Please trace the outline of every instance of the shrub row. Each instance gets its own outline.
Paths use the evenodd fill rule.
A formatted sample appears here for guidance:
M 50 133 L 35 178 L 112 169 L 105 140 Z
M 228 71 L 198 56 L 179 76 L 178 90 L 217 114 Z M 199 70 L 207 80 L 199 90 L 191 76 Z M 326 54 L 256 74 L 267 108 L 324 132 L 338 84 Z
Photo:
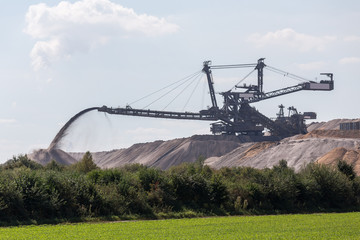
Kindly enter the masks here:
M 90 153 L 86 153 L 81 161 L 74 165 L 67 167 L 62 166 L 53 161 L 44 167 L 31 161 L 25 156 L 15 157 L 0 167 L 0 222 L 13 221 L 55 219 L 65 219 L 89 217 L 116 216 L 132 216 L 136 218 L 153 218 L 171 216 L 188 211 L 209 215 L 248 214 L 255 214 L 360 210 L 360 178 L 355 175 L 352 167 L 343 162 L 339 162 L 338 168 L 315 164 L 310 164 L 298 173 L 288 167 L 286 161 L 282 161 L 271 169 L 262 170 L 246 167 L 223 168 L 218 170 L 203 165 L 201 161 L 180 165 L 164 171 L 136 164 L 114 169 L 100 169 L 94 164 Z

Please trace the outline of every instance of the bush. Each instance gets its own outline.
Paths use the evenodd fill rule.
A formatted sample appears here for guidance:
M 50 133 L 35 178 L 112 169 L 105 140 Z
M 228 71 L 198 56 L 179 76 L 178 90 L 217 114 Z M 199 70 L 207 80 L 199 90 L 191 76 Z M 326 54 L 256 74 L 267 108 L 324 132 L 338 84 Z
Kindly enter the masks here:
M 210 184 L 210 200 L 213 206 L 219 208 L 223 205 L 226 204 L 229 199 L 229 193 L 225 184 L 223 180 L 223 177 L 219 174 L 215 174 L 211 177 Z
M 354 167 L 351 165 L 342 160 L 338 161 L 337 167 L 339 171 L 346 175 L 350 180 L 354 180 L 354 179 L 356 175 L 355 170 L 354 172 Z
M 14 177 L 14 172 L 6 171 L 1 171 L 0 174 L 0 220 L 6 221 L 12 218 L 25 218 L 26 213 L 24 207 L 23 208 L 22 196 L 20 192 L 17 187 L 17 185 L 15 181 L 16 177 Z
M 91 181 L 96 184 L 105 185 L 113 184 L 117 184 L 123 180 L 124 176 L 124 172 L 118 169 L 107 169 L 103 170 L 97 169 L 95 170 L 93 170 L 87 174 L 87 178 Z
M 266 185 L 267 189 L 267 198 L 272 206 L 274 210 L 279 210 L 294 211 L 297 207 L 297 200 L 299 193 L 300 181 L 296 175 L 293 169 L 287 167 L 287 161 L 281 160 L 278 165 L 274 166 L 272 170 L 267 171 L 266 179 L 269 181 Z
M 334 169 L 328 166 L 311 163 L 300 174 L 303 186 L 304 186 L 302 194 L 304 199 L 304 203 L 309 207 L 316 208 L 319 210 L 330 209 L 347 209 L 353 207 L 355 201 L 352 183 L 347 176 L 343 174 L 336 169 Z
M 51 160 L 45 167 L 46 170 L 62 171 L 65 169 L 65 166 L 60 164 L 54 160 Z
M 227 187 L 229 194 L 229 202 L 231 202 L 231 210 L 238 214 L 247 211 L 255 211 L 255 208 L 267 208 L 267 195 L 265 187 L 266 181 L 264 173 L 265 171 L 247 167 L 238 167 L 236 168 L 226 168 L 220 170 L 226 180 L 225 183 Z
M 28 155 L 20 155 L 16 157 L 15 156 L 2 165 L 2 169 L 6 170 L 9 169 L 14 169 L 23 167 L 26 168 L 33 169 L 31 170 L 42 169 L 43 167 L 43 166 L 33 161 L 26 156 Z
M 162 171 L 154 168 L 151 168 L 143 167 L 145 168 L 141 168 L 138 172 L 138 175 L 141 185 L 145 191 L 150 191 L 150 190 L 154 184 L 158 185 L 161 181 L 162 183 L 163 177 L 161 172 Z
M 211 189 L 210 182 L 201 175 L 197 173 L 193 174 L 177 174 L 175 173 L 170 175 L 170 180 L 175 192 L 176 197 L 178 204 L 184 207 L 195 209 L 208 208 L 210 203 L 210 197 Z

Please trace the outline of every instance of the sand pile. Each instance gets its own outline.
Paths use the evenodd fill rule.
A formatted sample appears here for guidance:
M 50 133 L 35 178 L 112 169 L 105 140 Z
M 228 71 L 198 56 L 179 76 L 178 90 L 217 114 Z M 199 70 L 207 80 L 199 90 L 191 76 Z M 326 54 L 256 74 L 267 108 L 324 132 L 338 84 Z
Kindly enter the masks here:
M 298 135 L 293 137 L 286 138 L 278 142 L 269 143 L 258 149 L 257 154 L 245 156 L 247 152 L 251 151 L 254 147 L 253 145 L 244 146 L 240 147 L 225 155 L 218 158 L 212 158 L 205 161 L 205 163 L 215 168 L 219 168 L 227 166 L 247 166 L 257 168 L 269 168 L 277 164 L 281 160 L 286 160 L 289 167 L 293 167 L 297 171 L 298 171 L 307 164 L 316 160 L 335 148 L 342 147 L 348 149 L 358 149 L 360 146 L 360 139 L 321 138 L 312 138 L 298 139 Z
M 356 173 L 360 176 L 360 149 L 356 150 L 351 150 L 341 147 L 339 147 L 334 149 L 318 159 L 317 163 L 329 165 L 334 165 L 334 166 L 339 162 L 337 161 L 342 160 L 353 166 Z
M 201 156 L 205 158 L 216 156 L 221 156 L 237 148 L 241 145 L 241 139 L 234 136 L 224 136 L 205 135 L 201 136 L 195 136 L 188 138 L 184 138 L 165 141 L 158 141 L 147 143 L 136 144 L 126 149 L 115 150 L 107 152 L 98 152 L 92 154 L 94 161 L 99 167 L 108 168 L 119 167 L 128 164 L 137 163 L 162 169 L 167 169 L 172 166 L 181 164 L 183 162 L 194 162 Z M 81 159 L 84 153 L 69 153 L 74 159 Z
M 305 135 L 298 135 L 280 140 L 273 137 L 272 138 L 243 136 L 239 137 L 222 135 L 199 135 L 188 138 L 183 138 L 166 141 L 159 141 L 135 144 L 128 148 L 109 151 L 92 153 L 94 161 L 100 168 L 108 168 L 119 167 L 128 164 L 137 163 L 162 169 L 167 169 L 174 165 L 178 165 L 184 162 L 194 162 L 201 156 L 206 158 L 205 163 L 215 168 L 241 166 L 247 166 L 257 168 L 270 168 L 275 165 L 281 160 L 286 160 L 289 166 L 298 171 L 308 163 L 316 161 L 327 164 L 334 164 L 339 158 L 355 165 L 358 175 L 360 171 L 359 160 L 360 142 L 360 131 L 355 130 L 351 131 L 345 131 L 335 130 L 341 122 L 350 121 L 346 119 L 339 119 L 330 121 L 326 123 L 313 123 L 310 127 L 316 129 Z M 30 158 L 42 164 L 47 164 L 52 159 L 66 165 L 71 164 L 81 159 L 84 153 L 67 153 L 59 149 L 54 148 L 50 148 L 46 150 L 39 150 L 29 155 Z
M 310 132 L 314 130 L 339 130 L 340 128 L 340 123 L 349 122 L 353 122 L 360 121 L 360 119 L 336 119 L 326 122 L 314 122 L 310 124 L 307 128 L 308 132 Z
M 246 160 L 255 156 L 261 152 L 264 151 L 274 144 L 276 144 L 276 142 L 261 142 L 257 143 L 251 142 L 249 143 L 243 144 L 229 153 L 223 156 L 219 157 L 213 157 L 206 159 L 205 163 L 213 167 L 218 168 L 223 167 L 240 166 L 239 163 L 246 161 Z
M 317 160 L 324 156 L 336 148 L 343 148 L 349 151 L 357 151 L 360 146 L 360 138 L 342 138 L 330 131 L 329 133 L 321 132 L 309 134 L 305 136 L 295 136 L 278 141 L 273 141 L 255 142 L 254 139 L 238 138 L 234 136 L 215 136 L 211 135 L 197 136 L 166 141 L 157 141 L 153 142 L 136 144 L 128 148 L 110 151 L 92 153 L 94 161 L 100 168 L 108 168 L 119 167 L 127 164 L 138 163 L 163 169 L 186 162 L 194 162 L 201 156 L 207 159 L 205 163 L 215 168 L 239 166 L 246 166 L 258 168 L 269 168 L 277 164 L 281 160 L 286 160 L 289 166 L 294 168 L 297 171 L 307 164 Z M 84 153 L 66 153 L 58 149 L 40 150 L 28 156 L 41 164 L 46 164 L 52 159 L 66 165 L 71 164 L 81 159 Z M 342 158 L 335 155 L 331 159 Z
M 360 131 L 358 130 L 314 130 L 304 135 L 299 136 L 299 139 L 312 138 L 360 138 Z
M 78 161 L 74 159 L 74 158 L 67 153 L 62 150 L 58 149 L 50 149 L 52 150 L 45 149 L 41 149 L 33 152 L 29 154 L 28 155 L 29 158 L 43 165 L 47 165 L 50 161 L 54 160 L 61 164 L 65 165 L 69 165 L 74 163 Z

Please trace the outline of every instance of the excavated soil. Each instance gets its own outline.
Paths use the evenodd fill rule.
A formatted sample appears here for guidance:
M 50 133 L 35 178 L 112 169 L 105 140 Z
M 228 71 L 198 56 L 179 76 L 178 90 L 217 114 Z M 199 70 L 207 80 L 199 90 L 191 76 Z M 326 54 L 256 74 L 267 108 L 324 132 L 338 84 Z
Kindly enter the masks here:
M 333 149 L 338 147 L 342 147 L 348 149 L 358 149 L 360 146 L 360 139 L 321 138 L 314 138 L 298 139 L 298 136 L 287 138 L 278 142 L 270 143 L 258 149 L 257 154 L 253 155 L 245 155 L 255 146 L 250 146 L 246 149 L 238 148 L 227 154 L 216 159 L 212 158 L 204 162 L 215 168 L 219 168 L 227 166 L 247 166 L 257 168 L 269 168 L 277 164 L 281 160 L 285 160 L 288 162 L 288 166 L 292 167 L 297 171 L 298 171 L 307 164 L 315 161 Z
M 308 125 L 307 129 L 309 133 L 310 132 L 314 130 L 339 130 L 340 128 L 340 123 L 351 122 L 355 122 L 360 121 L 359 117 L 358 119 L 336 119 L 326 122 L 314 122 L 309 125 Z
M 28 157 L 39 163 L 43 165 L 45 165 L 54 160 L 59 163 L 65 165 L 70 165 L 77 162 L 77 160 L 67 153 L 60 149 L 42 149 L 34 151 L 32 153 L 28 154 Z
M 326 154 L 319 158 L 318 157 L 317 163 L 321 164 L 337 166 L 336 165 L 340 159 L 351 165 L 354 167 L 354 171 L 359 175 L 360 175 L 360 149 L 356 150 L 351 150 L 341 147 L 339 147 L 332 150 Z
M 203 136 L 195 136 L 188 138 L 184 138 L 165 141 L 158 141 L 147 143 L 136 144 L 126 149 L 115 150 L 108 152 L 101 152 L 93 153 L 94 162 L 99 166 L 103 168 L 108 168 L 119 167 L 127 164 L 138 163 L 162 169 L 167 169 L 174 165 L 178 165 L 184 162 L 195 162 L 200 157 L 208 158 L 216 156 L 217 157 L 221 156 L 239 147 L 243 142 L 249 140 L 240 139 L 234 136 L 221 136 L 205 135 Z M 68 153 L 74 158 L 79 159 L 82 157 L 83 153 Z
M 358 120 L 337 119 L 324 123 L 314 123 L 310 125 L 308 129 L 312 131 L 307 134 L 294 136 L 280 140 L 275 138 L 240 136 L 242 137 L 228 136 L 199 135 L 188 138 L 175 139 L 167 141 L 159 141 L 135 144 L 129 148 L 103 152 L 96 152 L 92 153 L 94 161 L 100 168 L 108 168 L 119 167 L 127 164 L 138 163 L 163 169 L 167 169 L 174 165 L 178 165 L 184 162 L 194 162 L 201 156 L 206 158 L 205 164 L 215 168 L 239 166 L 247 166 L 257 168 L 269 168 L 277 164 L 281 160 L 286 160 L 289 166 L 298 171 L 307 164 L 311 162 L 316 162 L 324 164 L 336 164 L 337 160 L 342 160 L 346 161 L 354 166 L 356 172 L 360 175 L 360 131 L 356 130 L 346 131 L 336 130 L 341 122 L 358 121 Z M 69 165 L 81 159 L 84 153 L 67 153 L 59 149 L 51 148 L 45 150 L 38 150 L 28 156 L 39 163 L 46 165 L 52 158 L 62 164 Z
M 360 131 L 358 130 L 314 130 L 304 135 L 299 136 L 299 139 L 312 138 L 360 138 Z

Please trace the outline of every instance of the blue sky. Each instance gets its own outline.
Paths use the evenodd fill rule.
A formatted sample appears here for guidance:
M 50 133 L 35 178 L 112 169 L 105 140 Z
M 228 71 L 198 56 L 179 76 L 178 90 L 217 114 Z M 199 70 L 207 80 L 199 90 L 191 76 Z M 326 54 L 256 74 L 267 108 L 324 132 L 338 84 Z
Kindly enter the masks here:
M 230 0 L 218 1 L 166 1 L 162 0 L 148 1 L 93 0 L 65 1 L 1 1 L 0 14 L 0 28 L 2 32 L 0 40 L 0 100 L 2 110 L 0 114 L 0 162 L 4 162 L 14 155 L 28 153 L 37 148 L 46 148 L 63 124 L 75 114 L 85 108 L 104 105 L 116 107 L 122 106 L 195 72 L 201 70 L 203 61 L 212 60 L 214 64 L 253 63 L 259 58 L 266 57 L 265 63 L 312 80 L 320 80 L 319 72 L 334 72 L 335 90 L 331 92 L 300 92 L 253 104 L 268 117 L 276 117 L 277 105 L 294 106 L 300 111 L 317 111 L 319 122 L 339 118 L 359 118 L 360 82 L 358 71 L 360 67 L 360 29 L 357 25 L 360 21 L 360 2 L 347 0 L 339 1 L 235 1 Z M 106 116 L 102 113 L 91 112 L 77 122 L 63 142 L 63 149 L 68 151 L 105 150 L 130 146 L 134 143 L 188 136 L 209 132 L 209 122 L 203 122 L 149 119 L 120 116 Z M 213 72 L 216 92 L 228 90 L 250 70 Z M 202 78 L 187 107 L 186 111 L 197 111 L 211 103 Z M 298 83 L 280 76 L 265 72 L 264 89 L 268 91 Z M 166 110 L 181 111 L 185 100 L 173 102 Z M 164 99 L 148 108 L 162 109 L 169 100 Z M 144 108 L 145 102 L 132 107 Z

